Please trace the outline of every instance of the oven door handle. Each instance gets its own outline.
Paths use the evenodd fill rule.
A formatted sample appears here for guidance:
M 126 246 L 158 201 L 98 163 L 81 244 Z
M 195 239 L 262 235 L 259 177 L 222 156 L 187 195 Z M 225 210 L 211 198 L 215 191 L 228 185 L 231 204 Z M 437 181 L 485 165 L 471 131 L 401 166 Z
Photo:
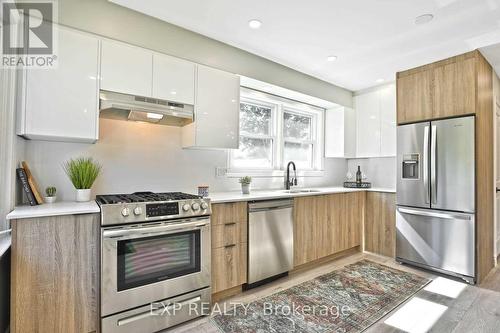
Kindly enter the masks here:
M 179 310 L 187 305 L 199 303 L 202 297 L 198 296 L 197 297 L 172 304 L 170 304 L 163 309 L 152 309 L 152 308 L 148 311 L 143 312 L 132 316 L 117 320 L 117 326 L 123 326 L 129 324 L 133 322 L 154 316 L 161 316 L 165 313 L 169 314 L 171 310 L 175 309 Z
M 206 219 L 187 223 L 166 224 L 157 226 L 147 227 L 139 227 L 129 228 L 114 230 L 103 230 L 103 238 L 106 239 L 133 238 L 136 237 L 142 237 L 145 235 L 164 234 L 168 234 L 181 231 L 189 231 L 198 230 L 209 225 L 209 220 Z

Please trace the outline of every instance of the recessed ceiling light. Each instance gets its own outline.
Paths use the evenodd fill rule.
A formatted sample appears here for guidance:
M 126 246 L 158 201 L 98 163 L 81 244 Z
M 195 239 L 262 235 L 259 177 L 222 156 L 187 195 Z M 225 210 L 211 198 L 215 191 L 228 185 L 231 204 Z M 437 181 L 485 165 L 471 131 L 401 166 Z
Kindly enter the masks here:
M 434 15 L 430 14 L 424 14 L 415 18 L 415 23 L 416 25 L 420 25 L 428 23 L 434 18 Z
M 253 19 L 248 22 L 249 27 L 253 29 L 257 29 L 261 27 L 262 23 L 261 21 L 256 19 Z
M 327 61 L 331 62 L 336 61 L 338 57 L 334 55 L 331 55 L 327 57 Z
M 380 78 L 376 80 L 376 83 L 381 83 L 385 81 L 383 78 Z

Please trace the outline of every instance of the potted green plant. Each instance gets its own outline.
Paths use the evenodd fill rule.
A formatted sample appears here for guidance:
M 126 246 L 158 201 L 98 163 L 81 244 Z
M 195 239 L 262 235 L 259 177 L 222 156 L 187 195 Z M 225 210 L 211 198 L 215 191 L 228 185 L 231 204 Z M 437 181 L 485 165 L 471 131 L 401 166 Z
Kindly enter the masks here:
M 250 192 L 250 185 L 252 181 L 252 178 L 249 176 L 245 176 L 239 179 L 239 183 L 241 184 L 242 192 L 244 194 L 249 194 Z
M 63 167 L 65 171 L 76 190 L 76 202 L 83 202 L 90 201 L 91 195 L 91 187 L 101 171 L 101 165 L 89 157 L 80 157 L 82 158 L 71 159 L 64 163 Z
M 44 201 L 47 203 L 54 203 L 56 200 L 56 195 L 57 191 L 56 187 L 50 186 L 45 189 L 46 196 L 44 197 Z

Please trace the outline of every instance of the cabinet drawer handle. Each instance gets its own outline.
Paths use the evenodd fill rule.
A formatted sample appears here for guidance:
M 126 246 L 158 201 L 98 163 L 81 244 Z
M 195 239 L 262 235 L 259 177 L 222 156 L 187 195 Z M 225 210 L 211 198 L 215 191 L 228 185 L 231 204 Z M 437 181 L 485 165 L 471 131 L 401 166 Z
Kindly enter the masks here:
M 228 244 L 230 245 L 226 245 L 223 247 L 227 248 L 231 248 L 236 246 L 236 244 Z
M 228 226 L 236 225 L 236 222 L 228 222 L 230 223 L 226 223 L 223 225 Z

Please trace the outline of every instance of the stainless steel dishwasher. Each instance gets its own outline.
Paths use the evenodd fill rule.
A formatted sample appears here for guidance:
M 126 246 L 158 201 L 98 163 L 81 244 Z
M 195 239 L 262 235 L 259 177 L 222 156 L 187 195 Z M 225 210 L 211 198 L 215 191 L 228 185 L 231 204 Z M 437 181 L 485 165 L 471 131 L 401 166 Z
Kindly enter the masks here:
M 248 287 L 258 284 L 264 280 L 285 274 L 293 267 L 293 200 L 279 200 L 252 202 L 249 203 L 248 247 Z

